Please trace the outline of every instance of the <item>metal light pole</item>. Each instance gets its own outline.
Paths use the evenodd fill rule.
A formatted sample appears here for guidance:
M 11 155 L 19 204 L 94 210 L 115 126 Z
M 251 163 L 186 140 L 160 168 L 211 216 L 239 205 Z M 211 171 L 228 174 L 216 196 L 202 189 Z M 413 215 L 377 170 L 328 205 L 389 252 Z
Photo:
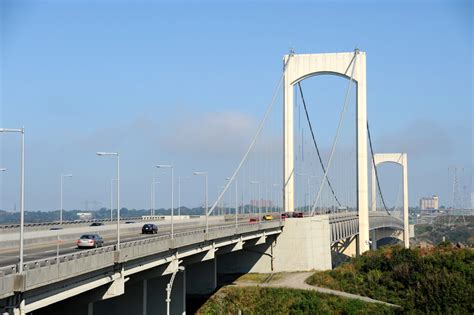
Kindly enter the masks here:
M 6 171 L 8 169 L 4 168 L 0 168 L 0 171 Z
M 161 182 L 153 180 L 152 184 L 151 185 L 152 195 L 151 204 L 151 215 L 153 216 L 155 215 L 156 199 L 156 184 L 160 184 Z
M 192 178 L 188 176 L 185 177 L 178 177 L 178 216 L 180 217 L 181 200 L 181 179 L 185 180 L 189 180 Z
M 221 199 L 219 208 L 220 212 L 220 216 L 225 216 L 225 201 L 225 196 Z M 221 186 L 220 189 L 218 186 L 217 192 L 217 196 L 219 196 L 222 191 L 223 193 L 225 186 Z
M 21 170 L 20 179 L 20 234 L 20 240 L 19 251 L 20 259 L 18 271 L 21 274 L 23 270 L 23 262 L 24 240 L 24 175 L 25 171 L 24 162 L 24 153 L 25 149 L 24 140 L 25 130 L 23 126 L 21 129 L 14 129 L 0 128 L 0 132 L 12 132 L 21 133 L 21 159 L 20 166 Z
M 155 177 L 155 175 L 158 176 L 163 174 L 165 173 L 158 173 L 154 175 L 153 175 L 152 179 L 150 195 L 151 195 L 150 208 L 150 215 L 153 216 L 155 215 L 156 197 L 156 190 L 155 188 L 156 184 L 160 184 L 162 182 L 157 181 Z
M 271 184 L 270 187 L 270 199 L 271 213 L 275 212 L 274 211 L 273 196 L 273 190 L 274 184 Z
M 60 198 L 60 225 L 62 225 L 63 217 L 63 179 L 66 177 L 72 177 L 72 174 L 62 174 L 61 177 L 61 181 Z
M 110 188 L 110 219 L 112 223 L 113 217 L 113 182 L 118 180 L 116 179 L 111 179 Z
M 174 227 L 173 223 L 174 209 L 174 169 L 173 165 L 156 165 L 157 168 L 170 168 L 171 170 L 171 239 L 175 238 L 174 237 Z
M 171 293 L 174 281 L 176 274 L 180 271 L 184 271 L 185 269 L 185 267 L 181 266 L 179 266 L 172 274 L 170 281 L 167 285 L 166 288 L 166 303 L 167 315 L 170 315 L 170 309 L 171 297 Z
M 208 173 L 206 172 L 195 172 L 192 174 L 197 175 L 204 175 L 205 177 L 205 226 L 206 224 L 205 231 L 206 235 L 208 232 Z
M 120 157 L 118 152 L 97 152 L 96 154 L 99 156 L 116 156 L 117 158 L 117 179 L 116 177 L 117 185 L 117 244 L 116 249 L 119 250 L 120 248 Z
M 281 185 L 274 183 L 272 185 L 272 196 L 273 194 L 273 187 L 278 187 Z M 281 222 L 282 217 L 281 219 L 282 212 L 281 214 L 281 210 L 280 208 L 278 212 L 279 214 L 279 219 Z M 276 205 L 277 210 L 278 208 L 278 203 L 279 205 L 278 201 L 279 197 L 277 193 L 276 200 L 277 200 Z
M 234 181 L 235 191 L 235 224 L 237 230 L 238 224 L 238 209 L 239 205 L 238 200 L 238 184 L 237 179 L 236 179 L 232 177 L 228 177 L 225 179 L 229 180 L 233 180 Z
M 260 181 L 250 181 L 250 184 L 256 184 L 257 186 L 258 202 L 258 219 L 259 225 L 260 227 L 261 219 L 261 213 L 260 192 Z

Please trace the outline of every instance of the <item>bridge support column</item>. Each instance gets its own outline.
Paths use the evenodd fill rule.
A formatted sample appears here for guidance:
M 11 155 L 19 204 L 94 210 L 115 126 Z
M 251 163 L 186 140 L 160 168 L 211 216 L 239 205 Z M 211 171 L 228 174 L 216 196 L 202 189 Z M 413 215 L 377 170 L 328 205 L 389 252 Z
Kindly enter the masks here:
M 353 239 L 350 239 L 349 237 L 347 247 L 343 253 L 345 255 L 349 257 L 355 257 L 359 255 L 360 255 L 359 240 L 359 236 L 357 235 L 355 235 Z
M 377 248 L 377 240 L 376 233 L 375 229 L 373 230 L 371 230 L 371 250 L 376 250 Z
M 365 54 L 361 55 L 357 56 L 357 66 L 356 70 L 358 74 L 357 85 L 356 126 L 357 124 L 357 202 L 359 218 L 359 235 L 358 240 L 359 254 L 363 253 L 369 249 L 369 222 L 368 187 L 368 175 L 367 130 L 367 116 L 366 93 L 366 65 Z
M 16 296 L 11 296 L 13 297 L 9 298 L 10 306 L 11 307 L 9 311 L 1 313 L 3 314 L 1 315 L 25 315 L 26 313 L 24 309 L 25 307 L 25 300 L 21 298 L 21 293 L 19 293 L 20 297 Z M 21 299 L 20 303 L 18 304 L 17 305 L 18 298 Z
M 383 245 L 399 243 L 403 242 L 403 238 L 404 234 L 401 230 L 395 230 L 388 228 L 378 228 L 380 229 L 375 229 L 371 231 L 372 235 L 372 244 L 375 244 L 373 249 L 377 249 L 378 247 L 377 243 L 378 244 L 381 240 L 385 239 L 385 241 L 381 244 Z
M 212 293 L 216 289 L 217 285 L 217 262 L 215 257 L 214 259 L 206 260 L 202 262 L 186 265 L 186 286 L 188 294 L 205 294 Z
M 404 245 L 405 249 L 410 247 L 409 238 L 410 240 L 409 225 L 409 221 L 408 200 L 408 178 L 407 159 L 407 155 L 405 152 L 403 155 L 403 201 L 404 233 Z
M 287 212 L 294 212 L 294 108 L 293 104 L 294 92 L 294 86 L 291 81 L 292 80 L 290 72 L 292 71 L 292 60 L 289 60 L 295 56 L 290 55 L 284 57 L 284 62 L 287 66 L 286 73 L 284 77 L 284 121 L 283 136 L 284 140 L 283 147 L 284 154 L 283 161 L 284 159 L 283 182 L 283 209 Z

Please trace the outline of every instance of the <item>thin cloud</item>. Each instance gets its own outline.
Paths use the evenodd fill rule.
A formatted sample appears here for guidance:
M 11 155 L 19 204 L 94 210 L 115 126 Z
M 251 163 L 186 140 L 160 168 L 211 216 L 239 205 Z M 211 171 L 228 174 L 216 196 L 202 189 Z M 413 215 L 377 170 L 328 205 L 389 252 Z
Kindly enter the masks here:
M 248 145 L 257 128 L 257 123 L 255 119 L 249 115 L 238 112 L 212 112 L 194 116 L 186 115 L 182 118 L 168 122 L 163 130 L 167 130 L 159 140 L 167 151 L 175 153 L 184 153 L 203 156 L 216 156 L 220 157 L 231 156 L 241 153 Z

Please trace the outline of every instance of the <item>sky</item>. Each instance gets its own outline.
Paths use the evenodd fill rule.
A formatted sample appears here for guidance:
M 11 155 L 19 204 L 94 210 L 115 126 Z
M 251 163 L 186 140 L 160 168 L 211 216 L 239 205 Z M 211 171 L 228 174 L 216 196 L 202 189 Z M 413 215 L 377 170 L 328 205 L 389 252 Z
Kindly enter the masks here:
M 473 160 L 473 6 L 469 1 L 227 1 L 21 1 L 0 1 L 0 125 L 5 128 L 26 127 L 26 210 L 59 210 L 60 174 L 74 174 L 64 182 L 64 209 L 79 209 L 109 206 L 110 179 L 116 177 L 113 158 L 96 158 L 95 151 L 118 151 L 121 155 L 121 206 L 138 209 L 150 207 L 150 185 L 156 164 L 173 164 L 175 176 L 187 176 L 198 170 L 208 170 L 212 194 L 233 171 L 255 132 L 282 72 L 282 57 L 292 48 L 298 53 L 350 52 L 356 47 L 367 53 L 367 72 L 368 114 L 374 146 L 377 152 L 407 152 L 409 161 L 409 205 L 417 205 L 421 196 L 439 195 L 441 204 L 451 206 L 453 191 L 453 168 L 458 169 L 460 191 L 472 192 Z M 316 125 L 322 146 L 328 149 L 334 135 L 335 124 L 326 117 L 338 117 L 344 80 L 318 78 L 305 80 L 305 88 L 314 110 Z M 1 134 L 0 139 L 0 166 L 8 169 L 0 174 L 0 209 L 12 210 L 19 207 L 19 136 L 14 134 Z M 182 205 L 196 206 L 202 202 L 202 183 L 194 179 L 182 186 Z M 395 199 L 399 170 L 391 165 L 381 167 L 381 180 L 389 200 Z M 169 185 L 160 184 L 160 207 L 169 207 Z M 275 141 L 281 141 L 281 118 L 272 119 Z

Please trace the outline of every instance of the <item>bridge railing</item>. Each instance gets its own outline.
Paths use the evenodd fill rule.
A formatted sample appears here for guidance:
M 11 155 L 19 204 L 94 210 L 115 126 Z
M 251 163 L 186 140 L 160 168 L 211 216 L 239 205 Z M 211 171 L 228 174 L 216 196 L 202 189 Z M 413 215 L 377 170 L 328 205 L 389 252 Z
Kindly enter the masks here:
M 330 223 L 331 227 L 331 241 L 334 242 L 356 235 L 359 231 L 358 221 L 358 217 L 357 213 L 339 213 L 335 214 L 331 214 L 329 218 Z M 387 214 L 387 213 L 376 211 L 372 212 L 369 212 L 369 229 L 390 228 L 399 229 L 403 229 L 403 223 L 400 219 Z
M 85 220 L 63 221 L 61 226 L 72 226 L 92 223 L 97 222 L 105 223 L 109 222 L 114 223 L 116 222 L 116 218 L 112 220 L 108 218 L 106 219 L 93 219 Z M 46 227 L 59 226 L 60 222 L 58 221 L 53 221 L 49 222 L 25 223 L 24 228 L 31 230 L 40 229 Z M 154 216 L 152 217 L 146 216 L 142 217 L 125 217 L 120 219 L 121 222 L 132 221 L 137 221 L 164 220 L 166 216 Z M 6 231 L 10 231 L 12 229 L 18 229 L 21 224 L 14 223 L 10 224 L 0 224 L 0 232 Z
M 120 243 L 120 250 L 116 252 L 116 245 L 110 245 L 95 249 L 83 250 L 73 253 L 45 258 L 24 263 L 23 267 L 25 278 L 21 290 L 33 289 L 38 287 L 70 278 L 96 270 L 112 266 L 117 262 L 124 262 L 159 253 L 183 246 L 236 235 L 244 235 L 250 232 L 269 230 L 282 227 L 283 223 L 279 221 L 269 221 L 260 223 L 241 223 L 237 225 L 231 224 L 220 226 L 211 227 L 206 234 L 203 228 L 176 233 L 172 240 L 169 234 Z M 15 280 L 17 275 L 18 265 L 11 265 L 0 268 L 0 298 L 6 294 L 13 292 Z

